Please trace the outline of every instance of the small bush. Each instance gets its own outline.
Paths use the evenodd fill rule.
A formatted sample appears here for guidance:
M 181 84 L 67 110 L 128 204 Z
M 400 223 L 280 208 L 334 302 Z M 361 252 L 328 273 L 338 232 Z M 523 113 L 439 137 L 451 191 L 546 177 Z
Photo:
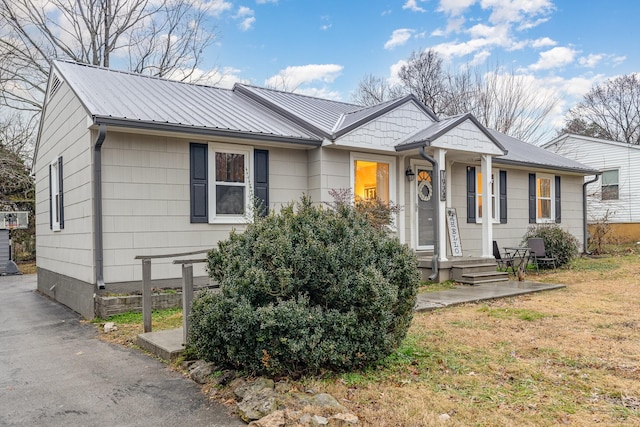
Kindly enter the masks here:
M 578 256 L 578 252 L 579 242 L 575 236 L 568 232 L 562 229 L 556 224 L 531 225 L 522 239 L 522 244 L 526 246 L 529 238 L 542 238 L 544 242 L 545 250 L 548 255 L 554 255 L 557 259 L 557 264 L 561 266 L 567 264 L 572 260 Z
M 203 359 L 260 374 L 303 374 L 318 373 L 324 370 L 343 371 L 363 366 L 383 359 L 396 349 L 404 337 L 412 318 L 419 278 L 415 254 L 405 245 L 370 224 L 364 216 L 345 203 L 332 210 L 313 205 L 308 198 L 303 198 L 299 203 L 283 208 L 280 213 L 257 219 L 242 233 L 234 233 L 209 254 L 209 272 L 222 285 L 219 293 L 206 292 L 195 299 L 192 308 L 189 342 Z

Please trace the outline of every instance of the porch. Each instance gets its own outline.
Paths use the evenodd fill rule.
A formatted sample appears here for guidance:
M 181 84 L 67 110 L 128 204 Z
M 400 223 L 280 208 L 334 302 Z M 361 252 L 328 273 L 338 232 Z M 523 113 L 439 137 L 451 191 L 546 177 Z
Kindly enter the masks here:
M 507 272 L 498 271 L 498 266 L 494 258 L 474 257 L 453 257 L 445 261 L 438 261 L 437 276 L 432 281 L 441 282 L 452 280 L 461 283 L 472 285 L 491 283 L 508 282 L 509 276 Z M 428 281 L 433 272 L 433 253 L 426 251 L 417 251 L 418 265 L 422 280 Z

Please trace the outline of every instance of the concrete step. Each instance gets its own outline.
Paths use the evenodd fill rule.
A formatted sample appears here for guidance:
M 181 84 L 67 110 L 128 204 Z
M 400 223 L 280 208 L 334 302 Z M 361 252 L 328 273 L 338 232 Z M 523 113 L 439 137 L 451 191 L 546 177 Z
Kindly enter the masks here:
M 508 274 L 504 272 L 499 272 L 494 272 L 471 273 L 463 275 L 458 281 L 461 283 L 470 284 L 472 285 L 482 283 L 502 282 L 510 280 Z
M 503 276 L 497 270 L 497 264 L 492 261 L 486 261 L 488 262 L 469 264 L 456 264 L 451 267 L 451 278 L 455 281 L 463 283 L 469 283 L 470 278 L 474 275 L 479 275 L 477 276 L 486 275 L 499 277 Z
M 184 350 L 183 340 L 184 340 L 183 328 L 177 328 L 175 329 L 158 331 L 139 334 L 136 341 L 136 344 L 143 349 L 167 361 L 172 361 L 181 355 Z

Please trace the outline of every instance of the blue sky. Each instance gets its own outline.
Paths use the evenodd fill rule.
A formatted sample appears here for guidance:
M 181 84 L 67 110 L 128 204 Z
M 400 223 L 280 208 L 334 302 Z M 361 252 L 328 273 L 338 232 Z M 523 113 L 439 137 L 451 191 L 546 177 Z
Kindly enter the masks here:
M 498 64 L 506 69 L 529 77 L 542 92 L 550 91 L 560 96 L 562 102 L 549 120 L 554 125 L 560 125 L 562 114 L 596 83 L 615 76 L 640 71 L 640 59 L 638 54 L 640 3 L 636 0 L 375 0 L 368 1 L 295 0 L 211 0 L 214 22 L 221 36 L 210 49 L 207 66 L 217 65 L 226 74 L 221 84 L 228 87 L 237 80 L 261 86 L 274 85 L 310 95 L 348 101 L 363 76 L 371 74 L 393 80 L 396 71 L 413 50 L 432 48 L 439 52 L 453 69 L 471 65 L 483 70 L 493 69 Z

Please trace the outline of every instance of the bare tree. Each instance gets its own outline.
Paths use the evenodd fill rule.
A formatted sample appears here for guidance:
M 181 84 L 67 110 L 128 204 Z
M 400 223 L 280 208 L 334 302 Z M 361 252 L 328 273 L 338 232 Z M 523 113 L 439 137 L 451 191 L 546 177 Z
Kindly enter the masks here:
M 351 95 L 352 102 L 361 105 L 369 106 L 404 96 L 408 93 L 407 89 L 401 85 L 392 85 L 385 79 L 370 74 L 367 75 L 359 82 L 357 90 Z
M 543 139 L 547 132 L 544 128 L 544 120 L 557 104 L 558 100 L 551 91 L 540 90 L 533 81 L 524 76 L 502 70 L 497 64 L 493 70 L 483 71 L 476 69 L 465 68 L 457 73 L 443 68 L 443 61 L 436 51 L 427 50 L 412 53 L 406 65 L 401 68 L 398 75 L 405 91 L 413 93 L 438 116 L 451 116 L 471 112 L 483 125 L 522 140 Z M 385 93 L 377 87 L 382 79 L 367 75 L 361 82 L 352 99 L 367 105 L 384 100 L 380 95 Z
M 202 52 L 213 40 L 215 35 L 214 28 L 206 28 L 206 3 L 196 0 L 73 0 L 0 0 L 0 88 L 3 104 L 15 108 L 37 111 L 41 110 L 49 68 L 49 61 L 53 59 L 69 59 L 77 62 L 110 67 L 114 57 L 129 58 L 130 70 L 157 76 L 168 76 L 185 80 L 193 78 L 194 72 L 202 62 Z
M 6 111 L 7 109 L 0 109 L 0 144 L 6 152 L 12 153 L 22 160 L 26 167 L 30 167 L 32 159 L 31 158 L 33 151 L 38 122 L 38 115 L 32 113 L 15 110 Z
M 561 132 L 569 132 L 633 144 L 640 144 L 640 79 L 637 74 L 629 74 L 610 79 L 601 84 L 597 84 L 586 94 L 581 102 L 569 110 L 566 118 L 565 127 Z

